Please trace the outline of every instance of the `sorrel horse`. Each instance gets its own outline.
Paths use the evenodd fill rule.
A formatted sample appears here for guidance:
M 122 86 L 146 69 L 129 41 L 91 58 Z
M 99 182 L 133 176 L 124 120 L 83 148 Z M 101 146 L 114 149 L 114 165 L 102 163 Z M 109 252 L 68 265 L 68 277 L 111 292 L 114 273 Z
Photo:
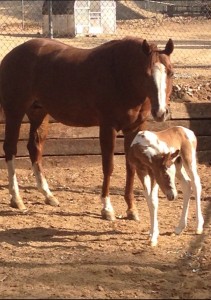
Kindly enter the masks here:
M 193 131 L 187 128 L 180 126 L 175 126 L 159 132 L 145 131 L 140 131 L 134 139 L 128 152 L 128 157 L 129 163 L 135 166 L 137 174 L 144 188 L 144 194 L 146 198 L 149 209 L 151 222 L 150 238 L 150 242 L 153 247 L 157 245 L 159 233 L 157 216 L 158 210 L 158 191 L 159 187 L 169 200 L 174 200 L 177 196 L 177 192 L 175 184 L 175 175 L 179 180 L 182 188 L 183 196 L 183 208 L 178 227 L 177 226 L 174 233 L 179 234 L 183 231 L 187 224 L 188 210 L 192 186 L 196 202 L 196 214 L 197 226 L 196 233 L 200 235 L 203 231 L 203 226 L 204 222 L 201 210 L 201 185 L 199 176 L 197 170 L 197 159 L 196 154 L 197 140 Z
M 28 116 L 30 123 L 30 134 L 27 146 L 39 190 L 45 195 L 47 204 L 58 205 L 58 201 L 50 191 L 41 164 L 43 145 L 47 135 L 48 119 L 48 114 L 58 121 L 66 125 L 82 127 L 99 126 L 99 134 L 102 157 L 103 178 L 101 199 L 103 204 L 102 217 L 111 220 L 115 218 L 114 211 L 110 201 L 109 192 L 110 179 L 113 169 L 114 149 L 117 132 L 121 130 L 125 135 L 125 150 L 126 153 L 134 134 L 142 128 L 150 112 L 156 121 L 164 121 L 168 115 L 168 103 L 172 87 L 172 80 L 173 68 L 169 59 L 174 47 L 173 42 L 170 38 L 165 46 L 164 50 L 159 50 L 156 44 L 149 43 L 145 40 L 133 38 L 125 38 L 121 40 L 114 40 L 91 49 L 79 49 L 54 40 L 40 38 L 30 40 L 16 47 L 5 56 L 0 67 L 0 97 L 6 120 L 4 145 L 5 157 L 8 166 L 9 184 L 9 191 L 11 195 L 11 206 L 25 210 L 25 206 L 19 192 L 18 184 L 14 164 L 14 159 L 16 155 L 20 128 L 24 114 Z M 129 165 L 126 160 L 126 178 L 125 199 L 128 206 L 128 217 L 136 219 L 136 214 L 134 210 L 133 185 L 135 171 Z

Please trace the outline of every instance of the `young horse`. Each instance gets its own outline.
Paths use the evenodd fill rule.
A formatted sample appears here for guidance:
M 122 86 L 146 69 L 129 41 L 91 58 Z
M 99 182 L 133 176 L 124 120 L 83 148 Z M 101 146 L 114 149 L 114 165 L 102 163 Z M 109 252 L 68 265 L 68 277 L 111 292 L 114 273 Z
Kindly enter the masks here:
M 54 40 L 41 38 L 30 40 L 16 47 L 5 56 L 0 66 L 0 87 L 1 103 L 6 119 L 4 149 L 9 175 L 9 189 L 11 196 L 11 206 L 24 210 L 25 206 L 20 195 L 14 165 L 14 160 L 17 150 L 19 132 L 23 117 L 26 113 L 31 124 L 28 148 L 30 157 L 39 190 L 45 195 L 47 204 L 58 205 L 59 203 L 49 189 L 47 182 L 43 173 L 41 164 L 43 145 L 47 135 L 48 119 L 48 114 L 58 121 L 66 125 L 82 127 L 99 126 L 99 135 L 102 154 L 103 181 L 101 198 L 103 203 L 102 216 L 107 219 L 115 219 L 114 211 L 110 201 L 109 192 L 110 179 L 113 169 L 114 149 L 117 132 L 122 130 L 125 135 L 125 151 L 127 151 L 133 135 L 142 129 L 146 119 L 151 112 L 156 121 L 164 121 L 168 115 L 168 103 L 172 87 L 172 68 L 170 57 L 174 47 L 170 38 L 163 50 L 159 50 L 155 44 L 150 44 L 145 40 L 133 38 L 127 38 L 120 40 L 114 40 L 91 49 L 79 49 Z M 128 205 L 128 215 L 135 219 L 136 215 L 133 211 L 134 202 L 133 193 L 133 183 L 135 171 L 126 161 L 126 178 L 125 199 Z M 134 134 L 127 135 L 130 131 Z
M 157 245 L 157 241 L 159 234 L 157 215 L 158 209 L 158 192 L 159 186 L 170 201 L 176 198 L 177 194 L 175 183 L 175 176 L 180 180 L 183 193 L 183 208 L 178 227 L 175 230 L 176 234 L 180 234 L 187 225 L 188 207 L 191 194 L 191 187 L 192 187 L 195 197 L 196 202 L 197 234 L 201 234 L 203 231 L 203 216 L 202 216 L 200 200 L 201 196 L 201 185 L 199 176 L 197 172 L 197 167 L 196 152 L 197 140 L 195 134 L 189 129 L 180 126 L 176 126 L 159 132 L 141 131 L 137 134 L 132 143 L 128 154 L 128 158 L 131 164 L 135 166 L 137 174 L 141 181 L 144 188 L 144 194 L 147 200 L 150 214 L 151 224 L 151 228 L 150 232 L 151 238 L 151 245 L 153 246 Z

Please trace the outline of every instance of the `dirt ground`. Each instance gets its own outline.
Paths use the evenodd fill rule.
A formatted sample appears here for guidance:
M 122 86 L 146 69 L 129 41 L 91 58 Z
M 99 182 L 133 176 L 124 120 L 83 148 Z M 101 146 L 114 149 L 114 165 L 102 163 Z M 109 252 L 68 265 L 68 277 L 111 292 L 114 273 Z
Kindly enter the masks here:
M 23 214 L 9 206 L 9 201 L 7 173 L 5 169 L 1 170 L 0 186 L 1 194 L 0 225 L 0 241 L 1 245 L 0 264 L 0 298 L 34 298 L 115 299 L 211 299 L 211 293 L 211 240 L 210 236 L 211 230 L 210 216 L 211 210 L 211 196 L 210 165 L 201 163 L 198 167 L 203 189 L 201 205 L 205 221 L 204 234 L 196 235 L 195 201 L 191 198 L 187 230 L 179 236 L 174 235 L 174 229 L 178 222 L 182 206 L 182 195 L 178 185 L 179 195 L 177 200 L 170 202 L 160 192 L 159 217 L 159 224 L 160 234 L 158 246 L 153 248 L 149 246 L 149 215 L 146 202 L 142 195 L 140 184 L 136 178 L 135 185 L 135 195 L 140 216 L 140 222 L 131 221 L 126 219 L 126 205 L 124 201 L 124 179 L 125 175 L 124 156 L 115 156 L 115 169 L 112 177 L 111 196 L 117 219 L 113 222 L 101 220 L 101 210 L 100 195 L 102 175 L 100 156 L 75 158 L 65 167 L 46 168 L 46 174 L 51 189 L 60 202 L 60 207 L 53 207 L 45 205 L 43 196 L 36 190 L 34 177 L 30 169 L 18 169 L 17 173 L 21 192 L 29 212 Z
M 45 173 L 51 190 L 60 202 L 60 207 L 52 207 L 44 204 L 44 197 L 36 189 L 34 176 L 29 165 L 23 169 L 16 169 L 21 193 L 28 209 L 27 213 L 22 213 L 9 206 L 8 180 L 6 168 L 1 170 L 0 185 L 1 204 L 0 213 L 0 242 L 1 246 L 0 263 L 0 298 L 14 299 L 21 298 L 32 298 L 115 299 L 211 299 L 211 293 L 211 187 L 211 174 L 209 162 L 197 165 L 202 184 L 202 209 L 205 221 L 204 232 L 201 236 L 195 234 L 196 224 L 195 203 L 194 198 L 191 199 L 187 229 L 180 236 L 174 235 L 174 229 L 177 225 L 182 208 L 182 193 L 178 183 L 179 196 L 177 200 L 169 202 L 160 191 L 159 218 L 159 224 L 160 234 L 158 246 L 153 248 L 149 246 L 149 214 L 146 202 L 142 194 L 141 185 L 136 177 L 134 191 L 140 216 L 140 222 L 131 221 L 126 219 L 126 204 L 124 200 L 125 171 L 124 156 L 115 156 L 115 167 L 111 181 L 111 199 L 116 215 L 116 221 L 109 222 L 101 219 L 101 207 L 100 197 L 102 177 L 101 162 L 101 156 L 70 157 L 65 164 L 47 163 L 54 158 L 44 158 L 44 165 L 58 165 L 54 167 L 45 167 Z M 176 71 L 174 80 L 172 101 L 211 101 L 211 77 L 207 77 L 206 73 L 196 76 L 186 70 Z
M 125 169 L 124 156 L 115 156 L 115 167 L 111 181 L 111 200 L 116 213 L 116 221 L 111 222 L 102 220 L 100 196 L 102 179 L 101 160 L 100 156 L 71 157 L 66 164 L 44 169 L 51 190 L 60 202 L 60 207 L 52 207 L 44 204 L 44 197 L 36 190 L 35 179 L 30 168 L 16 169 L 21 193 L 28 209 L 24 214 L 9 206 L 8 180 L 6 168 L 1 170 L 0 183 L 0 194 L 1 198 L 0 211 L 0 299 L 26 299 L 30 298 L 43 299 L 67 298 L 74 299 L 211 299 L 211 293 L 211 171 L 209 162 L 197 165 L 202 184 L 202 209 L 205 220 L 204 232 L 201 236 L 195 234 L 196 224 L 195 201 L 191 198 L 187 228 L 179 237 L 173 233 L 178 222 L 182 208 L 182 195 L 178 184 L 179 195 L 177 200 L 170 202 L 160 192 L 159 215 L 159 224 L 160 234 L 158 246 L 153 248 L 149 246 L 149 214 L 146 202 L 142 194 L 141 186 L 136 178 L 134 191 L 140 216 L 140 222 L 131 221 L 126 219 L 126 205 L 124 201 Z M 211 101 L 211 69 L 182 69 L 176 68 L 172 101 Z M 191 55 L 187 55 L 186 49 L 176 49 L 175 62 L 179 65 L 192 59 Z M 172 27 L 172 38 L 185 31 L 183 23 L 177 31 Z M 211 49 L 201 49 L 201 55 L 208 57 Z M 167 41 L 169 34 L 164 26 L 162 34 Z M 205 26 L 202 31 L 206 39 L 210 32 Z M 19 37 L 10 37 L 14 42 L 19 43 Z M 14 46 L 8 43 L 5 52 Z M 144 33 L 148 29 L 141 26 Z M 93 38 L 93 46 L 97 39 Z M 189 38 L 196 39 L 196 35 Z M 80 38 L 77 41 L 80 46 Z M 151 33 L 156 36 L 155 31 Z M 45 158 L 44 163 L 49 159 Z

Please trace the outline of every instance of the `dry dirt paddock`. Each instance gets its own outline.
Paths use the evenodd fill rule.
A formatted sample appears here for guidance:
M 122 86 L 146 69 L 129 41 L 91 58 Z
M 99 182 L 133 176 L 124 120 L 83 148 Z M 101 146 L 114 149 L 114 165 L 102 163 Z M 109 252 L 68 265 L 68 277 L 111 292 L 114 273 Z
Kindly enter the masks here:
M 102 177 L 100 156 L 70 158 L 66 165 L 45 168 L 50 187 L 60 201 L 60 207 L 45 206 L 43 196 L 37 192 L 35 185 L 35 179 L 30 168 L 17 170 L 21 193 L 28 208 L 28 212 L 24 214 L 9 206 L 8 182 L 6 169 L 1 169 L 0 186 L 1 203 L 0 208 L 0 298 L 66 298 L 83 299 L 87 298 L 108 299 L 211 299 L 211 239 L 210 235 L 211 231 L 210 215 L 211 211 L 211 174 L 209 164 L 202 164 L 198 166 L 203 188 L 202 199 L 202 208 L 205 220 L 204 234 L 199 236 L 195 235 L 196 220 L 195 215 L 195 200 L 190 201 L 189 221 L 188 226 L 182 235 L 177 236 L 173 233 L 179 219 L 182 205 L 182 196 L 181 191 L 177 200 L 170 202 L 160 193 L 159 218 L 160 235 L 158 247 L 151 248 L 148 243 L 149 221 L 149 215 L 147 206 L 137 178 L 135 182 L 135 195 L 140 216 L 140 222 L 130 221 L 125 218 L 126 205 L 123 197 L 124 191 L 125 173 L 124 156 L 115 156 L 115 169 L 112 177 L 111 192 L 111 198 L 117 217 L 116 221 L 110 222 L 101 219 L 101 212 L 100 194 Z
M 116 221 L 110 222 L 101 219 L 101 209 L 100 196 L 102 177 L 101 158 L 97 156 L 77 158 L 73 157 L 65 164 L 44 168 L 50 187 L 60 201 L 60 207 L 45 206 L 43 196 L 36 190 L 34 177 L 30 168 L 17 169 L 20 190 L 29 211 L 24 214 L 9 206 L 8 180 L 6 169 L 0 169 L 0 298 L 5 299 L 49 298 L 92 299 L 207 299 L 211 299 L 211 221 L 211 168 L 209 164 L 199 164 L 199 172 L 203 188 L 201 204 L 205 221 L 204 234 L 199 236 L 195 235 L 196 220 L 194 198 L 190 202 L 190 209 L 187 229 L 179 236 L 174 235 L 174 229 L 178 222 L 182 207 L 182 196 L 181 191 L 177 200 L 170 202 L 160 193 L 159 218 L 160 237 L 158 247 L 151 248 L 148 241 L 149 225 L 149 215 L 147 206 L 137 178 L 135 184 L 135 195 L 140 216 L 140 222 L 130 221 L 125 218 L 126 205 L 124 201 L 125 167 L 124 156 L 115 156 L 115 167 L 111 182 L 111 198 L 117 217 Z M 211 92 L 210 79 L 210 69 L 197 69 L 181 70 L 177 68 L 175 75 L 175 85 L 185 91 L 179 101 L 210 101 Z M 138 28 L 143 31 L 143 37 L 156 38 L 166 40 L 171 37 L 176 41 L 184 33 L 185 39 L 197 39 L 196 30 L 204 39 L 209 40 L 210 34 L 210 22 L 208 19 L 199 32 L 197 24 L 179 22 L 177 27 L 168 23 L 157 26 L 157 22 L 151 26 L 138 24 Z M 176 48 L 173 62 L 178 66 L 192 62 L 196 50 Z M 7 44 L 7 36 L 3 41 L 0 57 L 14 47 L 11 40 L 18 44 L 23 41 L 21 37 L 10 36 Z M 103 41 L 88 37 L 82 41 L 78 37 L 76 44 L 82 47 L 89 45 L 91 47 Z M 199 61 L 194 61 L 194 65 L 202 64 L 200 58 L 205 57 L 209 61 L 210 49 L 199 49 Z M 130 22 L 127 26 L 132 31 L 137 24 Z M 199 82 L 199 71 L 203 82 Z M 187 38 L 187 32 L 193 34 Z

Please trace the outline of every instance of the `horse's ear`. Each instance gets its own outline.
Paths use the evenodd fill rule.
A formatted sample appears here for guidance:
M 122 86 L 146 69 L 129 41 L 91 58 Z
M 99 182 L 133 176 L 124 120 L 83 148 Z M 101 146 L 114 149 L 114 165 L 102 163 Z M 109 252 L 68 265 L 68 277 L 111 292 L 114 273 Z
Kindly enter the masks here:
M 173 51 L 174 49 L 174 44 L 172 39 L 169 39 L 165 47 L 164 53 L 169 56 Z
M 145 38 L 142 43 L 142 49 L 143 51 L 147 56 L 150 55 L 151 51 L 150 47 L 147 41 L 146 40 Z

